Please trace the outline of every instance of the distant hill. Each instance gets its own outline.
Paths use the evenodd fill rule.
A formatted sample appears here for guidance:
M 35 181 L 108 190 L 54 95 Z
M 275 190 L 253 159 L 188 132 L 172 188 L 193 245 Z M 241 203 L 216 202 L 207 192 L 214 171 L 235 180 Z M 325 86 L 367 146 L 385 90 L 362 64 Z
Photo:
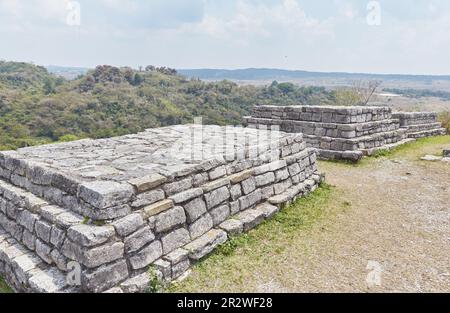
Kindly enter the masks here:
M 394 87 L 396 86 L 405 87 L 411 86 L 429 88 L 434 81 L 445 81 L 450 85 L 450 75 L 446 76 L 420 75 L 384 74 L 354 73 L 338 72 L 313 72 L 297 70 L 267 69 L 269 68 L 249 68 L 245 69 L 228 70 L 224 69 L 187 69 L 177 70 L 181 74 L 190 77 L 213 81 L 228 79 L 229 80 L 246 82 L 259 82 L 257 81 L 269 82 L 273 80 L 290 81 L 305 85 L 331 86 L 348 85 L 353 81 L 358 80 L 382 80 L 387 86 Z
M 41 88 L 50 80 L 56 79 L 43 67 L 28 63 L 0 61 L 0 85 L 7 88 L 16 89 Z

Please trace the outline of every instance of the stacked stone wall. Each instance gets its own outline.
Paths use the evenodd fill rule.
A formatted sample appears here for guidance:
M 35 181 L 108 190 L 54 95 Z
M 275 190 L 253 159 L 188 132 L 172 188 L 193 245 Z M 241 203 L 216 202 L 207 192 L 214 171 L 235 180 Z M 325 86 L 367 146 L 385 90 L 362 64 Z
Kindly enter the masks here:
M 397 113 L 393 113 L 393 117 L 400 121 L 400 126 L 405 129 L 409 138 L 420 138 L 432 136 L 443 135 L 447 133 L 446 129 L 442 127 L 442 124 L 438 120 L 438 113 L 434 112 L 399 112 Z
M 276 133 L 251 129 L 188 125 L 149 130 L 144 133 L 102 140 L 87 140 L 70 143 L 22 149 L 16 152 L 0 152 L 0 271 L 15 289 L 21 291 L 62 292 L 84 291 L 91 292 L 144 292 L 149 283 L 148 268 L 153 267 L 162 281 L 174 280 L 185 274 L 193 263 L 204 257 L 229 237 L 251 229 L 277 212 L 281 206 L 314 190 L 323 178 L 318 174 L 315 149 L 307 148 L 301 134 Z M 80 266 L 81 285 L 70 286 L 66 278 L 76 264 Z M 204 134 L 201 140 L 193 143 L 190 136 L 180 140 L 184 134 L 201 130 Z M 227 142 L 223 140 L 224 131 L 231 133 L 233 139 Z M 197 144 L 201 145 L 202 156 L 194 155 L 198 150 Z
M 276 126 L 282 131 L 293 133 L 303 133 L 308 146 L 316 148 L 320 157 L 326 159 L 346 159 L 357 161 L 365 155 L 369 155 L 379 149 L 388 149 L 405 141 L 406 137 L 406 130 L 401 128 L 399 120 L 394 118 L 389 107 L 348 107 L 326 106 L 293 106 L 287 107 L 265 106 L 256 106 L 251 117 L 245 117 L 245 122 L 248 126 L 261 129 L 270 128 Z

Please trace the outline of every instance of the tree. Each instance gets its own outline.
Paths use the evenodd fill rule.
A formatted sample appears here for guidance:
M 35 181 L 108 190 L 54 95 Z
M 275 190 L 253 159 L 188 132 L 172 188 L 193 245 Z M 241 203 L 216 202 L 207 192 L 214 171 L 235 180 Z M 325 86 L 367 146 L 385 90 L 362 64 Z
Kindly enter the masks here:
M 352 88 L 358 96 L 359 98 L 359 104 L 364 106 L 367 105 L 373 96 L 378 87 L 382 84 L 382 81 L 376 80 L 368 80 L 370 81 L 358 80 L 360 81 L 355 81 Z
M 55 83 L 52 79 L 48 78 L 46 78 L 44 82 L 44 92 L 46 95 L 53 94 L 55 91 Z

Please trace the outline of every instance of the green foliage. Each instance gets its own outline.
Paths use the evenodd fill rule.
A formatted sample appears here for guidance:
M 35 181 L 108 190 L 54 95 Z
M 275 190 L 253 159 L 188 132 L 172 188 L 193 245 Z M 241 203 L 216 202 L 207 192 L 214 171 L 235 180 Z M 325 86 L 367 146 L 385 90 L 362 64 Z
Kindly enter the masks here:
M 448 133 L 450 133 L 450 112 L 441 112 L 438 117 L 439 122 L 441 122 L 444 128 L 446 128 Z
M 277 83 L 266 87 L 240 86 L 230 81 L 212 82 L 205 82 L 180 76 L 172 69 L 164 67 L 158 68 L 150 66 L 144 71 L 137 71 L 130 68 L 119 68 L 107 65 L 101 66 L 74 80 L 66 80 L 48 73 L 45 68 L 24 63 L 0 62 L 0 149 L 5 150 L 50 142 L 75 140 L 79 138 L 102 138 L 138 132 L 148 128 L 193 122 L 194 117 L 203 117 L 204 124 L 214 124 L 225 125 L 242 123 L 242 116 L 249 114 L 252 107 L 256 105 L 313 105 L 330 103 L 333 99 L 333 93 L 317 87 L 301 87 L 288 83 Z
M 158 277 L 156 269 L 152 266 L 150 266 L 148 270 L 149 279 L 150 279 L 149 285 L 148 288 L 147 293 L 157 293 L 161 292 L 164 288 Z
M 0 294 L 3 293 L 13 293 L 13 290 L 7 285 L 3 279 L 3 278 L 0 277 Z

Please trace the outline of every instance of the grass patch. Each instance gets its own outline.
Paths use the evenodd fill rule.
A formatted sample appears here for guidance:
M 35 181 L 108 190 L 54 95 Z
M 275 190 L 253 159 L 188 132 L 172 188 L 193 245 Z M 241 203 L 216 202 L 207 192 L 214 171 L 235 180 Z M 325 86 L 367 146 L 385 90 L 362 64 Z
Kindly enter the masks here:
M 415 141 L 409 142 L 400 146 L 396 147 L 389 151 L 385 150 L 381 150 L 370 158 L 377 158 L 384 157 L 392 159 L 393 158 L 399 158 L 399 157 L 411 160 L 415 159 L 419 159 L 426 154 L 442 155 L 443 149 L 450 146 L 450 134 L 445 136 L 437 136 L 433 137 L 421 138 Z
M 251 273 L 258 273 L 263 267 L 274 268 L 281 268 L 277 264 L 278 260 L 288 260 L 290 256 L 289 250 L 294 247 L 301 251 L 307 251 L 300 240 L 308 237 L 308 235 L 322 219 L 330 213 L 330 206 L 339 207 L 339 211 L 346 210 L 352 204 L 333 201 L 336 189 L 327 184 L 323 184 L 317 190 L 308 196 L 300 199 L 282 210 L 272 218 L 266 221 L 251 231 L 235 237 L 231 237 L 228 241 L 216 249 L 212 254 L 196 264 L 192 275 L 183 282 L 171 284 L 167 292 L 200 292 L 214 290 L 224 290 L 231 289 L 238 285 L 242 285 L 242 289 L 248 288 L 247 279 Z M 217 283 L 222 285 L 217 289 Z
M 13 293 L 13 291 L 6 283 L 3 278 L 0 277 L 0 293 Z

